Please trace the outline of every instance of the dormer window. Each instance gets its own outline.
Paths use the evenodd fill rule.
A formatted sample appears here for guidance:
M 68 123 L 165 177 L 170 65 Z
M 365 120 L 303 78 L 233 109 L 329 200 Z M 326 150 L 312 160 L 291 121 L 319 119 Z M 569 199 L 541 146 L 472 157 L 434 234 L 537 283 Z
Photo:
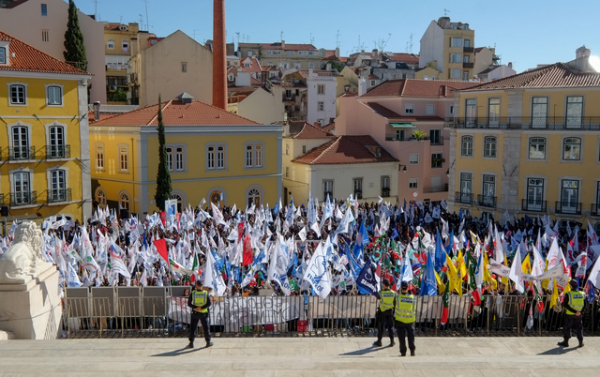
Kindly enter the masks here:
M 7 57 L 6 48 L 4 47 L 0 47 L 0 64 L 7 64 L 7 60 L 6 55 Z
M 127 26 L 123 25 L 121 25 L 120 28 L 121 31 L 126 31 L 127 30 Z

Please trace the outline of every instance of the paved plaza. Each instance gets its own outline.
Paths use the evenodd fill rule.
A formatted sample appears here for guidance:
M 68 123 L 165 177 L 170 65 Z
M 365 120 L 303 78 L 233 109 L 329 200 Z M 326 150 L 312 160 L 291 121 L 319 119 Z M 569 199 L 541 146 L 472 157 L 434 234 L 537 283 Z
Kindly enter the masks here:
M 340 376 L 379 376 L 544 376 L 597 376 L 600 365 L 600 338 L 587 338 L 585 348 L 560 349 L 555 345 L 559 338 L 417 338 L 417 357 L 400 357 L 398 348 L 371 348 L 374 338 L 276 338 L 215 338 L 213 348 L 185 349 L 187 339 L 88 339 L 45 341 L 12 340 L 0 342 L 0 376 L 159 376 L 258 376 L 262 377 L 281 376 Z M 204 341 L 197 341 L 197 346 L 204 346 Z

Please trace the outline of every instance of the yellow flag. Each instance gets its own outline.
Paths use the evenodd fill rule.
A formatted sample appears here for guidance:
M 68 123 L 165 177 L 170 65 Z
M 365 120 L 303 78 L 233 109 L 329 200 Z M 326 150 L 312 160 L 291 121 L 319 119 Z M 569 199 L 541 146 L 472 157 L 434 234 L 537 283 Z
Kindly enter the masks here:
M 489 261 L 487 252 L 483 252 L 484 256 L 484 267 L 483 265 L 484 270 L 483 277 L 483 281 L 488 282 L 491 286 L 492 284 L 492 280 L 491 275 L 488 268 Z
M 564 294 L 566 294 L 571 291 L 570 285 L 569 283 L 571 279 L 569 278 L 563 290 Z M 556 282 L 556 277 L 555 280 Z
M 456 290 L 457 293 L 462 297 L 463 293 L 462 292 L 462 282 L 458 274 L 458 271 L 456 267 L 453 263 L 449 256 L 447 255 L 448 274 L 449 280 L 449 288 L 451 288 L 451 290 Z
M 556 281 L 556 278 L 554 278 L 553 285 L 553 292 L 551 296 L 550 303 L 550 309 L 557 303 L 559 296 L 558 289 Z
M 445 291 L 445 287 L 447 287 L 443 283 L 437 272 L 434 269 L 434 273 L 437 281 L 438 291 L 438 293 L 441 294 Z
M 465 263 L 462 252 L 460 249 L 457 257 L 458 265 L 458 270 L 460 273 L 460 278 L 463 279 L 467 276 L 467 272 Z
M 522 263 L 522 272 L 527 274 L 531 274 L 531 263 L 530 258 L 528 253 L 527 255 L 523 262 Z
M 542 279 L 541 285 L 543 289 L 548 289 L 549 281 L 549 279 L 544 279 L 543 281 Z M 547 270 L 548 261 L 545 262 L 546 266 L 545 271 Z

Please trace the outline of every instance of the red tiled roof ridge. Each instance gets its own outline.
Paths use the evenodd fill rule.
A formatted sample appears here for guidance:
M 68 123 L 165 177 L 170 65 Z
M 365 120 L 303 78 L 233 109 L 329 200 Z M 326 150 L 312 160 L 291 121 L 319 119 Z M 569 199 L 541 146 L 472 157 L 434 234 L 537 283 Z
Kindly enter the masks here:
M 316 131 L 324 134 L 324 138 L 332 137 L 336 137 L 333 135 L 329 134 L 329 132 L 319 128 L 308 122 L 304 122 L 302 129 L 291 138 L 295 139 L 302 135 L 303 132 L 305 131 L 306 127 L 309 127 Z
M 162 106 L 161 112 L 164 112 L 171 104 L 173 100 L 171 98 L 171 100 L 167 102 L 164 106 L 163 108 Z M 145 125 L 147 126 L 151 125 L 154 121 L 154 120 L 158 118 L 158 109 L 156 115 Z M 159 105 L 161 104 L 157 104 L 157 110 Z
M 97 123 L 101 121 L 103 122 L 103 121 L 107 121 L 120 116 L 124 114 L 131 114 L 145 110 L 149 109 L 151 107 L 159 105 L 157 104 L 153 105 L 151 105 L 133 110 L 126 113 L 119 114 L 115 114 L 100 120 L 100 121 L 96 122 Z
M 323 158 L 326 153 L 333 148 L 334 145 L 338 144 L 342 137 L 343 136 L 337 136 L 336 139 L 333 140 L 329 142 L 330 144 L 320 152 L 318 156 L 313 159 L 310 163 L 311 164 L 312 164 L 316 163 L 319 159 Z

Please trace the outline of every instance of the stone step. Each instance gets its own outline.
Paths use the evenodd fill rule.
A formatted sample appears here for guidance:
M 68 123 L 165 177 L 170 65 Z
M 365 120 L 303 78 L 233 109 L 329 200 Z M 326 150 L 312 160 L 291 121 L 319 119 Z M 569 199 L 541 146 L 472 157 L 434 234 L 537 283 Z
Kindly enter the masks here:
M 14 333 L 12 332 L 0 330 L 0 341 L 10 340 L 15 339 Z

